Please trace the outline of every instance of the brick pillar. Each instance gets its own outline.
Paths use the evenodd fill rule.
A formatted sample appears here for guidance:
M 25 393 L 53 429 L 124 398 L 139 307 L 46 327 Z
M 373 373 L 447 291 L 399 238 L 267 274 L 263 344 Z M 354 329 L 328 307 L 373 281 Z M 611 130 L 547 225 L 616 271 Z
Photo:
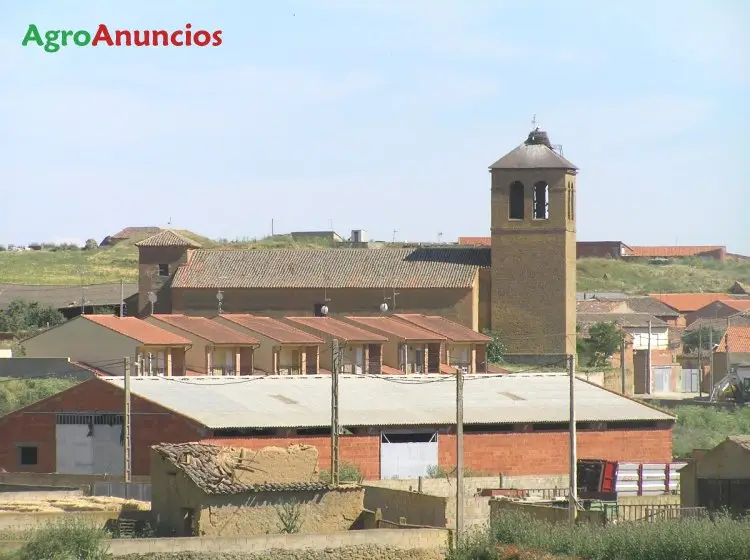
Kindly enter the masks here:
M 212 348 L 211 346 L 205 346 L 205 369 L 206 367 L 205 374 L 207 375 L 211 375 L 213 366 L 212 359 L 213 359 Z
M 477 371 L 476 365 L 477 359 L 476 345 L 472 344 L 471 347 L 471 358 L 470 373 L 476 373 Z
M 241 357 L 240 348 L 235 346 L 234 351 L 234 358 L 235 356 L 234 365 L 235 375 L 240 375 L 241 361 Z
M 301 372 L 299 372 L 303 375 L 307 374 L 306 364 L 307 366 L 307 356 L 306 347 L 302 347 L 300 350 L 300 368 Z
M 172 348 L 168 347 L 165 350 L 165 367 L 167 376 L 172 376 Z
M 363 367 L 363 373 L 368 374 L 370 373 L 369 368 L 369 346 L 368 344 L 364 344 L 362 345 L 363 349 L 363 358 L 364 362 Z

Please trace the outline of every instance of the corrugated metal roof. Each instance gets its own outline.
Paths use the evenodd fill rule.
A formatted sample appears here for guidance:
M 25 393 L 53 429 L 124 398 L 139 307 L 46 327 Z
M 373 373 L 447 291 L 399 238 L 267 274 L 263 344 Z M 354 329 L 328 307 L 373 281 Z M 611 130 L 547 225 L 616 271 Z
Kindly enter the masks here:
M 321 427 L 330 425 L 331 376 L 259 376 L 234 379 L 223 377 L 133 377 L 131 383 L 132 393 L 196 421 L 210 429 L 241 428 Z M 455 423 L 455 379 L 451 376 L 435 374 L 390 376 L 340 375 L 340 421 L 343 426 L 448 425 Z M 565 422 L 569 419 L 569 379 L 566 373 L 539 373 L 541 374 L 467 375 L 464 387 L 464 421 L 469 424 Z M 584 381 L 576 380 L 576 413 L 579 421 L 616 421 L 673 420 L 672 416 Z M 107 378 L 101 380 L 123 388 L 123 378 Z

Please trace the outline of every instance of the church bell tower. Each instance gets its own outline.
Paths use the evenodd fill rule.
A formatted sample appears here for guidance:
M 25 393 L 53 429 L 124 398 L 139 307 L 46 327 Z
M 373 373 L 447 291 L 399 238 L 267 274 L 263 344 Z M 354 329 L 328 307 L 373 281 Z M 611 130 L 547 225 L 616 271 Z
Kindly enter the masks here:
M 577 168 L 561 155 L 562 149 L 553 147 L 546 132 L 535 126 L 524 142 L 490 166 L 491 180 L 491 246 L 492 328 L 500 333 L 509 355 L 537 357 L 541 363 L 547 356 L 550 363 L 576 351 L 576 251 L 575 196 Z

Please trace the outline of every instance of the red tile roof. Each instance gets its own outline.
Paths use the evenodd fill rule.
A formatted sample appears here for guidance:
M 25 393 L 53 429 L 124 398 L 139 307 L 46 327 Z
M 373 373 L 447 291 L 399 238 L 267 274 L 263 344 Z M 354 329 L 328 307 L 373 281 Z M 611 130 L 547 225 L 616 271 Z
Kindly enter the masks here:
M 475 331 L 473 329 L 439 316 L 430 316 L 419 314 L 394 314 L 400 319 L 443 336 L 453 342 L 478 343 L 487 343 L 491 341 L 491 337 Z
M 206 317 L 188 316 L 181 314 L 156 314 L 151 317 L 159 321 L 188 333 L 195 335 L 215 344 L 258 345 L 261 343 L 250 336 L 224 325 L 218 323 Z
M 200 248 L 201 244 L 173 230 L 167 229 L 134 244 L 137 247 L 177 247 Z
M 750 310 L 750 299 L 735 299 L 721 300 L 721 303 L 736 310 L 741 312 Z
M 222 314 L 221 318 L 225 320 L 283 344 L 304 344 L 313 345 L 324 344 L 323 340 L 306 332 L 286 324 L 281 321 L 269 317 L 255 316 L 247 314 Z
M 713 251 L 726 250 L 725 246 L 635 246 L 631 246 L 632 256 L 645 257 L 661 257 L 666 258 L 673 257 L 687 257 L 696 256 Z
M 717 349 L 718 352 L 726 352 L 727 346 L 727 338 L 729 343 L 729 349 L 732 354 L 737 353 L 750 353 L 750 326 L 742 326 L 730 325 L 720 343 Z
M 458 245 L 471 246 L 491 246 L 491 237 L 487 236 L 480 237 L 458 237 Z
M 411 341 L 442 342 L 447 338 L 434 332 L 392 317 L 374 316 L 372 317 L 346 317 L 350 320 L 363 325 L 397 337 L 402 340 Z
M 359 327 L 331 317 L 288 317 L 287 320 L 297 323 L 339 339 L 346 342 L 371 343 L 383 343 L 388 341 L 387 337 L 366 330 Z
M 723 293 L 671 293 L 669 294 L 650 294 L 650 297 L 656 299 L 682 313 L 692 312 L 697 310 L 716 301 L 727 299 L 730 295 Z
M 171 345 L 180 346 L 191 345 L 191 341 L 185 338 L 172 333 L 135 317 L 121 317 L 106 315 L 81 315 L 80 317 L 146 345 Z

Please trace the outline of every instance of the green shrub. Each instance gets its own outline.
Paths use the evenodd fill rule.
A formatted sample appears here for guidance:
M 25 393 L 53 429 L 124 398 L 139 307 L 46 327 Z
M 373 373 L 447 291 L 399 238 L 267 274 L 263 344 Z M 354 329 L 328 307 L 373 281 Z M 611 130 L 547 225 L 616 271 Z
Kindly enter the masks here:
M 671 411 L 677 415 L 677 422 L 673 431 L 673 452 L 675 456 L 680 458 L 689 457 L 694 449 L 711 449 L 731 435 L 750 434 L 750 407 L 741 407 L 734 409 L 725 409 L 697 406 L 685 405 L 676 407 Z
M 30 538 L 19 551 L 17 556 L 19 560 L 103 560 L 111 558 L 107 551 L 105 543 L 106 533 L 101 529 L 78 519 L 71 519 L 47 525 L 32 532 Z
M 75 385 L 78 381 L 67 378 L 33 379 L 11 378 L 0 378 L 0 416 L 22 407 L 60 392 Z
M 744 560 L 750 558 L 750 522 L 720 517 L 715 520 L 699 519 L 670 520 L 652 523 L 633 522 L 606 526 L 580 525 L 573 528 L 564 523 L 556 524 L 540 521 L 526 514 L 518 513 L 504 513 L 487 531 L 468 535 L 460 540 L 456 548 L 449 556 L 449 560 L 466 560 L 473 559 L 496 560 L 500 557 L 497 544 L 509 544 L 524 548 L 540 550 L 557 555 L 565 555 L 592 560 Z
M 339 467 L 339 482 L 352 482 L 359 483 L 363 480 L 363 476 L 358 466 L 350 463 L 342 462 Z M 321 470 L 319 474 L 319 480 L 322 482 L 331 482 L 331 473 L 327 470 Z

